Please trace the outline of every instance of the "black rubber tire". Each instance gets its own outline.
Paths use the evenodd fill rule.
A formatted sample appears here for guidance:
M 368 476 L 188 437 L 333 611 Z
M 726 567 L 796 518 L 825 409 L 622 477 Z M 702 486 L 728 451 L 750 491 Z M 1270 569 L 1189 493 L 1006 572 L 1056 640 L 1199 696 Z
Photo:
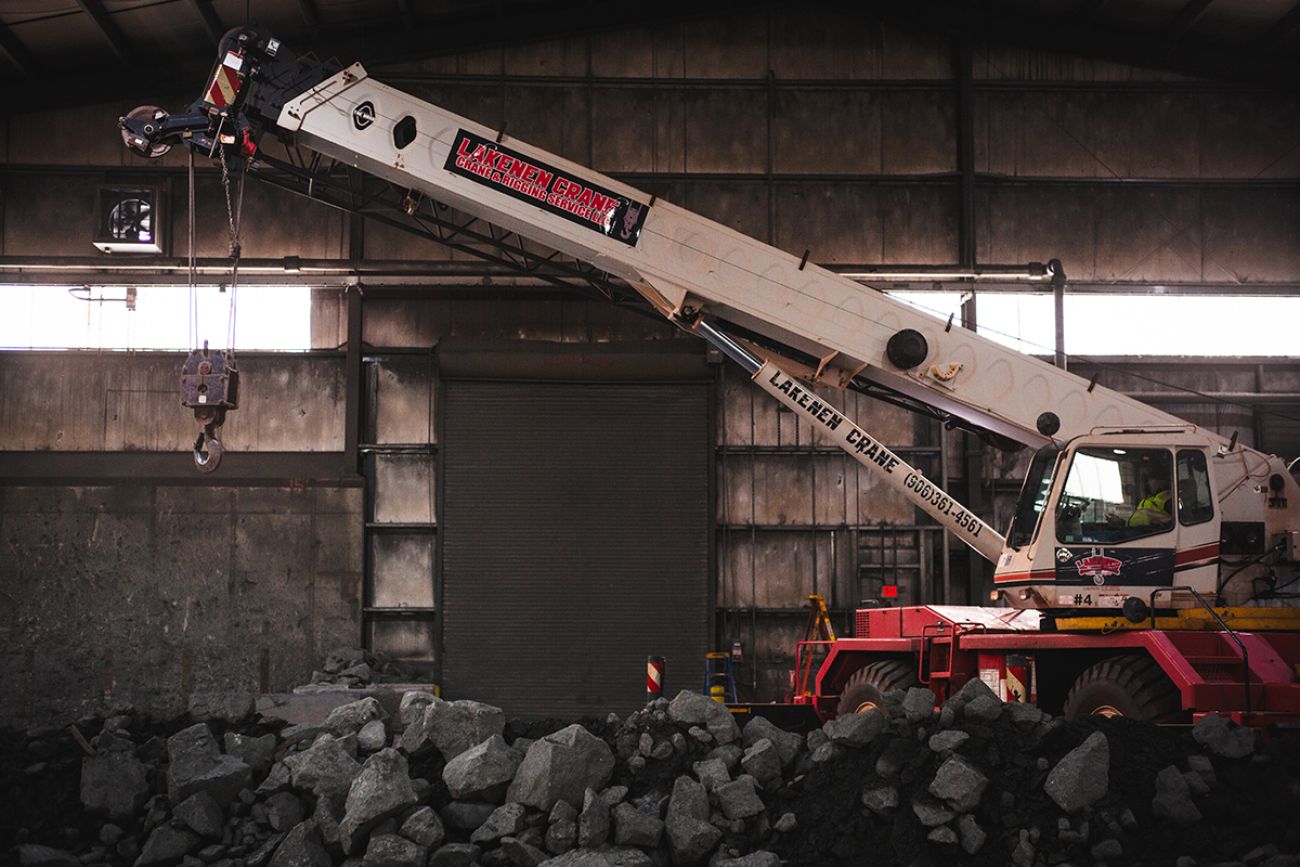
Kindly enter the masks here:
M 873 707 L 887 714 L 884 693 L 896 690 L 905 690 L 918 685 L 913 664 L 899 659 L 885 659 L 870 663 L 851 676 L 844 686 L 837 708 L 837 717 L 864 711 Z
M 1178 689 L 1153 659 L 1144 654 L 1125 654 L 1103 660 L 1084 670 L 1069 690 L 1064 707 L 1064 716 L 1071 721 L 1095 715 L 1106 716 L 1121 716 L 1158 723 L 1172 723 L 1186 721 Z

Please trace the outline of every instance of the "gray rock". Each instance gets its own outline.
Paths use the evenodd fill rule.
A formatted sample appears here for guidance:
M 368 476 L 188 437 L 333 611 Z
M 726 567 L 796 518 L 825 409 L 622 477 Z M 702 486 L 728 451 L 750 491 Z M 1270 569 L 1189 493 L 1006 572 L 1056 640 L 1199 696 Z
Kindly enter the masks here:
M 765 850 L 761 850 L 738 858 L 720 859 L 713 867 L 780 867 L 781 863 L 780 858 L 774 853 Z
M 558 855 L 566 853 L 575 847 L 577 842 L 577 825 L 576 816 L 572 819 L 566 818 L 552 818 L 545 835 L 545 847 L 551 854 Z
M 931 794 L 944 801 L 959 813 L 970 812 L 977 807 L 989 781 L 981 772 L 960 756 L 950 756 L 939 768 L 928 789 Z
M 764 806 L 755 789 L 753 780 L 745 775 L 736 780 L 718 787 L 714 791 L 719 807 L 728 819 L 743 819 L 763 812 Z
M 256 706 L 256 697 L 253 693 L 238 691 L 212 691 L 195 693 L 190 697 L 188 710 L 191 717 L 197 721 L 204 722 L 211 720 L 227 723 L 235 723 L 252 716 Z
M 683 690 L 671 702 L 667 711 L 670 720 L 681 727 L 702 726 L 712 735 L 719 744 L 729 744 L 740 739 L 740 729 L 732 714 L 724 705 L 698 693 Z
M 1199 744 L 1214 755 L 1224 758 L 1243 758 L 1252 754 L 1255 748 L 1255 735 L 1252 729 L 1239 726 L 1226 717 L 1215 714 L 1208 714 L 1197 721 L 1192 730 L 1193 737 Z
M 709 819 L 710 807 L 708 795 L 703 785 L 684 775 L 675 780 L 673 790 L 668 803 L 667 815 L 670 820 L 675 814 L 703 821 Z
M 829 742 L 829 738 L 822 729 L 818 728 L 808 732 L 806 736 L 806 746 L 809 753 L 813 752 L 821 746 Z
M 928 741 L 928 746 L 931 751 L 938 753 L 956 750 L 969 740 L 970 735 L 964 731 L 956 730 L 948 730 L 939 732 L 931 736 Z
M 826 722 L 822 729 L 830 742 L 856 748 L 866 747 L 886 728 L 888 721 L 884 713 L 879 710 L 872 710 L 864 713 L 848 714 Z
M 580 848 L 544 862 L 545 867 L 652 867 L 653 863 L 649 856 L 637 849 L 604 846 L 595 848 Z
M 288 788 L 292 785 L 292 774 L 285 762 L 277 762 L 272 765 L 266 777 L 258 786 L 254 793 L 259 797 L 263 797 Z
M 336 811 L 329 798 L 318 798 L 312 815 L 312 819 L 323 842 L 332 850 L 341 850 L 341 841 L 339 829 L 340 816 Z
M 787 768 L 791 766 L 804 744 L 804 738 L 798 734 L 785 731 L 767 719 L 761 716 L 756 716 L 744 726 L 742 733 L 742 742 L 745 747 L 751 747 L 758 741 L 764 739 L 770 740 L 776 747 L 783 766 Z
M 797 829 L 798 824 L 796 815 L 792 812 L 785 812 L 778 820 L 772 828 L 779 833 L 789 833 Z
M 167 775 L 169 797 L 173 803 L 178 803 L 196 792 L 207 791 L 221 805 L 229 804 L 251 781 L 251 769 L 246 763 L 232 756 L 222 754 L 207 725 L 198 723 L 171 736 L 167 741 L 169 761 Z
M 199 792 L 184 800 L 173 809 L 173 817 L 201 836 L 210 839 L 221 839 L 225 826 L 225 817 L 221 807 L 208 792 Z
M 128 752 L 116 751 L 83 759 L 80 784 L 80 799 L 83 806 L 88 811 L 105 814 L 114 819 L 127 820 L 137 813 L 148 798 L 150 792 L 146 766 Z
M 311 792 L 318 797 L 324 797 L 341 804 L 362 767 L 348 752 L 344 743 L 334 739 L 315 742 L 309 749 L 286 757 L 283 763 L 290 773 L 293 786 L 298 789 Z
M 902 710 L 905 717 L 910 723 L 918 723 L 931 718 L 934 713 L 936 701 L 934 693 L 926 687 L 914 687 L 907 690 L 902 702 Z
M 355 647 L 341 647 L 331 650 L 327 655 L 322 666 L 326 674 L 337 674 L 349 668 L 366 662 L 367 656 L 365 649 Z
M 271 766 L 276 746 L 276 736 L 272 734 L 253 736 L 228 731 L 224 735 L 224 744 L 225 752 L 244 762 L 251 768 L 256 779 L 267 773 Z
M 403 733 L 402 742 L 403 748 L 413 755 L 421 754 L 431 748 L 437 750 L 447 762 L 466 750 L 494 735 L 503 735 L 505 719 L 502 709 L 479 702 L 464 700 L 448 702 L 435 698 L 424 705 L 423 712 Z
M 358 748 L 362 751 L 368 753 L 376 752 L 387 745 L 388 737 L 386 724 L 384 720 L 375 719 L 362 726 L 357 735 Z
M 1035 706 L 1026 702 L 1012 701 L 1004 704 L 1004 709 L 1013 724 L 1022 729 L 1029 729 L 1043 721 L 1045 715 Z
M 961 710 L 964 718 L 978 722 L 992 722 L 997 720 L 1001 714 L 1003 703 L 989 691 L 988 694 L 978 695 L 962 705 Z
M 547 853 L 521 839 L 508 837 L 503 839 L 500 844 L 501 850 L 509 861 L 516 867 L 535 867 L 549 858 Z
M 331 859 L 325 850 L 321 837 L 314 822 L 309 821 L 298 824 L 289 831 L 280 842 L 269 862 L 269 867 L 330 867 Z
M 1215 785 L 1217 781 L 1217 776 L 1212 762 L 1209 757 L 1201 755 L 1192 755 L 1187 757 L 1187 765 L 1189 770 L 1199 775 L 1206 784 L 1211 787 Z
M 756 741 L 747 749 L 741 761 L 741 765 L 745 772 L 755 777 L 764 786 L 781 781 L 783 764 L 779 753 L 775 745 L 771 740 L 764 738 Z
M 445 830 L 437 813 L 430 806 L 421 806 L 411 813 L 401 825 L 398 833 L 402 836 L 421 846 L 431 850 L 437 847 L 443 840 L 445 836 Z
M 304 808 L 302 803 L 294 794 L 287 792 L 281 792 L 270 797 L 264 804 L 268 824 L 276 831 L 288 831 L 302 822 L 304 815 Z
M 508 789 L 507 799 L 548 812 L 558 799 L 577 803 L 587 788 L 599 789 L 607 783 L 614 768 L 614 758 L 608 745 L 577 723 L 534 742 L 529 748 Z
M 481 853 L 480 847 L 472 844 L 453 843 L 444 845 L 429 856 L 428 867 L 472 867 L 477 863 Z
M 180 861 L 183 856 L 197 848 L 201 841 L 197 835 L 187 830 L 179 829 L 166 824 L 158 827 L 151 833 L 135 863 L 135 867 L 153 867 L 153 865 L 170 865 Z
M 700 863 L 716 848 L 723 836 L 723 832 L 707 821 L 708 807 L 706 800 L 703 818 L 697 818 L 698 810 L 692 807 L 683 806 L 676 811 L 670 806 L 665 826 L 666 833 L 673 864 L 679 867 L 691 867 Z
M 695 762 L 692 767 L 696 775 L 706 790 L 712 790 L 731 781 L 731 776 L 726 764 L 720 759 L 708 759 L 703 761 Z
M 1106 794 L 1109 784 L 1109 746 L 1104 734 L 1100 732 L 1094 732 L 1079 746 L 1064 756 L 1050 772 L 1044 785 L 1044 790 L 1061 809 L 1068 813 L 1076 813 L 1090 806 Z
M 664 823 L 657 815 L 639 809 L 627 803 L 622 803 L 612 809 L 615 844 L 621 846 L 635 846 L 645 848 L 653 848 L 657 846 L 664 830 Z
M 420 720 L 424 713 L 425 708 L 435 700 L 436 696 L 429 692 L 420 690 L 411 690 L 403 693 L 399 706 L 399 716 L 403 729 L 410 727 Z
M 106 847 L 112 847 L 116 845 L 118 841 L 122 839 L 124 832 L 122 828 L 112 823 L 107 823 L 100 827 L 98 838 Z
M 958 835 L 953 829 L 945 825 L 941 825 L 933 829 L 928 833 L 927 838 L 930 842 L 940 845 L 956 845 L 958 841 Z
M 472 831 L 481 826 L 496 809 L 497 805 L 479 802 L 463 802 L 455 801 L 445 806 L 441 811 L 440 816 L 446 826 L 465 831 Z
M 868 789 L 864 790 L 861 799 L 862 804 L 877 815 L 882 815 L 895 808 L 899 805 L 899 793 L 896 787 L 889 786 Z
M 967 814 L 960 817 L 957 822 L 957 828 L 960 838 L 961 847 L 968 854 L 973 855 L 981 849 L 987 839 L 987 835 L 978 824 L 974 816 Z
M 949 809 L 941 802 L 925 798 L 916 798 L 912 804 L 912 810 L 924 827 L 934 827 L 945 824 L 956 818 L 956 813 Z
M 340 841 L 345 852 L 350 854 L 361 851 L 363 839 L 376 824 L 416 803 L 416 797 L 409 780 L 407 760 L 396 750 L 389 748 L 375 753 L 367 759 L 348 791 L 343 818 L 340 823 Z
M 325 729 L 340 737 L 349 734 L 356 734 L 369 723 L 377 721 L 381 722 L 388 719 L 388 713 L 375 697 L 367 697 L 334 708 L 328 715 L 323 724 Z
M 743 755 L 743 749 L 739 744 L 729 743 L 714 748 L 707 754 L 706 759 L 720 759 L 730 772 L 735 772 Z
M 267 864 L 280 844 L 287 835 L 283 833 L 273 833 L 268 837 L 252 852 L 245 856 L 245 860 L 249 867 L 262 867 Z
M 1123 846 L 1117 839 L 1107 839 L 1099 842 L 1091 847 L 1091 856 L 1095 861 L 1106 862 L 1114 861 L 1123 857 Z
M 425 867 L 428 855 L 427 850 L 412 841 L 395 834 L 376 834 L 369 839 L 362 862 L 363 867 Z
M 509 803 L 494 810 L 483 823 L 471 835 L 470 842 L 481 845 L 496 843 L 504 837 L 514 837 L 524 830 L 527 808 L 517 803 Z
M 18 857 L 20 867 L 81 867 L 82 862 L 73 854 L 64 850 L 37 844 L 23 844 L 18 847 Z
M 588 848 L 600 846 L 608 840 L 611 824 L 609 804 L 588 787 L 583 800 L 583 808 L 579 815 L 577 825 L 578 829 L 577 842 L 579 847 Z
M 1171 765 L 1158 772 L 1156 779 L 1156 793 L 1152 801 L 1152 811 L 1156 817 L 1183 826 L 1188 826 L 1200 821 L 1203 817 L 1193 800 L 1187 783 L 1182 774 L 1175 766 Z
M 445 765 L 442 776 L 452 798 L 463 800 L 480 800 L 500 804 L 504 799 L 507 791 L 523 759 L 523 755 L 508 745 L 500 735 L 493 735 L 485 741 L 461 753 Z

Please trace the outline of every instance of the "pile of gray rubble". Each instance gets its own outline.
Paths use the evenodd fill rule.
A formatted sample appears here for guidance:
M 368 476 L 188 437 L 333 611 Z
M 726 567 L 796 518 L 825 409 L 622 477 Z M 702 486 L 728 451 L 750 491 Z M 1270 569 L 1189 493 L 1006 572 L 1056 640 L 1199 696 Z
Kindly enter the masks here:
M 406 692 L 395 720 L 373 696 L 339 706 L 321 725 L 291 725 L 255 718 L 249 704 L 215 702 L 170 732 L 124 713 L 66 730 L 29 733 L 20 769 L 9 754 L 5 797 L 41 790 L 41 777 L 76 771 L 76 802 L 17 811 L 0 842 L 4 857 L 27 867 L 95 867 L 99 865 L 211 867 L 537 867 L 768 867 L 825 864 L 1174 864 L 1231 863 L 1257 867 L 1297 865 L 1300 831 L 1279 819 L 1300 804 L 1295 748 L 1283 742 L 1260 743 L 1255 733 L 1214 716 L 1190 730 L 1172 733 L 1125 720 L 1067 724 L 1024 704 L 1003 704 L 977 679 L 937 709 L 927 689 L 891 694 L 888 710 L 837 719 L 805 735 L 784 731 L 761 717 L 738 718 L 705 696 L 686 691 L 627 716 L 562 727 L 534 739 L 518 736 L 501 709 L 474 701 L 445 701 L 423 691 Z

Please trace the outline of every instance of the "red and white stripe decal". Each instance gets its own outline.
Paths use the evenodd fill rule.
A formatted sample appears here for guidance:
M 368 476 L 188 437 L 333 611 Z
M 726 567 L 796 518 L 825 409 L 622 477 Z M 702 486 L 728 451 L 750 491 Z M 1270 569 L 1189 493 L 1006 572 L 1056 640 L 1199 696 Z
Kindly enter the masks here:
M 653 696 L 659 696 L 662 692 L 662 677 L 663 663 L 655 661 L 647 661 L 647 693 Z
M 1220 542 L 1211 543 L 1176 552 L 1175 557 L 1175 566 L 1180 566 L 1202 560 L 1209 561 L 1218 557 L 1220 549 Z
M 224 64 L 218 67 L 208 90 L 208 102 L 220 109 L 225 109 L 235 98 L 239 89 L 239 75 L 237 71 Z
M 1053 580 L 1056 574 L 1054 569 L 1050 570 L 1037 570 L 1030 572 L 1024 572 L 1004 574 L 995 574 L 994 579 L 995 583 L 1016 581 L 1039 580 Z

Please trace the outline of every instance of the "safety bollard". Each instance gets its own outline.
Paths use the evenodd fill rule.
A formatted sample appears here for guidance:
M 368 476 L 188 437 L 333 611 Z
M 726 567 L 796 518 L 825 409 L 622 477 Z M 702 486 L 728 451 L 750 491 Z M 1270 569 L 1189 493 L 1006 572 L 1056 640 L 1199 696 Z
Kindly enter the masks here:
M 656 655 L 648 655 L 647 660 L 647 680 L 646 684 L 647 694 L 646 704 L 648 704 L 658 698 L 662 697 L 663 685 L 663 677 L 665 665 L 665 657 Z

